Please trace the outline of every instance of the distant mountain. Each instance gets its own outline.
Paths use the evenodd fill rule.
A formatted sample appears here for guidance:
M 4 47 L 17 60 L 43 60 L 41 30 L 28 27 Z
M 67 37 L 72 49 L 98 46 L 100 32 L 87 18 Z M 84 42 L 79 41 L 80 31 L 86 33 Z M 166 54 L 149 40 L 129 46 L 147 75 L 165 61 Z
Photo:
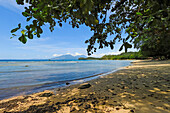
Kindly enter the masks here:
M 52 58 L 52 60 L 79 60 L 77 59 L 84 57 L 82 58 L 86 58 L 86 56 L 84 55 L 79 55 L 75 56 L 69 55 L 63 55 L 56 57 Z

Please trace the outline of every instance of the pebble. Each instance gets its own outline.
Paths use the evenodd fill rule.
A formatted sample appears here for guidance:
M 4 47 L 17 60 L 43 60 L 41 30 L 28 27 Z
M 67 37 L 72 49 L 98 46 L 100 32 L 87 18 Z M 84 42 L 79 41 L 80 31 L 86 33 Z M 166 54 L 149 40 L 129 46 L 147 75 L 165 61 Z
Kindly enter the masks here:
M 130 110 L 130 112 L 134 113 L 134 110 Z
M 66 85 L 69 85 L 71 83 L 67 82 L 66 81 Z
M 88 83 L 85 83 L 81 85 L 78 89 L 85 89 L 90 87 L 92 86 Z

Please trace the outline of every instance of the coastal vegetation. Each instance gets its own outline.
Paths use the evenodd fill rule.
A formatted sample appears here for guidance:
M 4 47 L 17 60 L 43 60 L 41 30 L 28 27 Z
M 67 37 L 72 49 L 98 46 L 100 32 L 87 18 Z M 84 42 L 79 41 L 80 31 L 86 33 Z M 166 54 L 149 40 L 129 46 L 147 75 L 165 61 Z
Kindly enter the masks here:
M 81 57 L 77 60 L 101 60 L 101 58 L 89 57 L 85 58 Z
M 141 52 L 128 52 L 126 53 L 122 53 L 118 55 L 105 55 L 100 58 L 89 57 L 87 58 L 79 58 L 79 60 L 116 60 L 131 59 L 147 59 L 148 57 L 141 54 Z
M 26 17 L 27 22 L 28 22 L 26 26 L 22 26 L 19 22 L 18 27 L 11 30 L 12 37 L 17 36 L 20 41 L 25 44 L 27 41 L 27 39 L 32 39 L 36 37 L 40 37 L 43 32 L 42 26 L 49 24 L 49 28 L 52 32 L 55 26 L 59 26 L 62 27 L 63 23 L 68 23 L 74 28 L 79 28 L 81 24 L 89 27 L 93 33 L 90 39 L 89 39 L 84 42 L 89 44 L 87 50 L 89 56 L 98 50 L 96 49 L 101 49 L 105 47 L 109 47 L 114 50 L 114 45 L 118 42 L 123 42 L 119 50 L 121 51 L 124 47 L 125 52 L 134 45 L 134 47 L 140 49 L 144 54 L 152 56 L 163 56 L 170 59 L 170 43 L 169 39 L 170 33 L 170 4 L 169 0 L 54 0 L 16 0 L 18 5 L 24 5 L 25 3 L 29 4 L 22 13 L 23 16 Z M 122 35 L 123 32 L 126 35 Z M 107 37 L 113 37 L 110 39 Z M 17 35 L 16 30 L 18 33 Z

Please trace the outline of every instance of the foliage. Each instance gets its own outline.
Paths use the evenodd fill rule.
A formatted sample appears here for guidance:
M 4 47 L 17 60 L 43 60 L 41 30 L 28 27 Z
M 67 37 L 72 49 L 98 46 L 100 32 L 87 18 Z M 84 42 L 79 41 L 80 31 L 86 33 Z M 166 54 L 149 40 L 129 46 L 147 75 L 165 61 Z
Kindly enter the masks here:
M 167 37 L 162 37 L 154 38 L 150 39 L 152 38 L 148 38 L 148 40 L 144 42 L 143 40 L 143 44 L 140 46 L 142 54 L 152 57 L 158 57 L 158 58 L 160 57 L 162 59 L 161 57 L 166 57 L 163 59 L 170 58 L 170 48 L 169 50 L 170 46 L 170 39 L 167 35 Z
M 79 60 L 101 60 L 101 58 L 89 57 L 85 58 L 79 58 Z
M 137 48 L 142 47 L 140 46 L 144 43 L 140 40 L 148 40 L 148 37 L 152 39 L 160 38 L 164 37 L 164 34 L 168 34 L 170 31 L 170 4 L 169 0 L 25 0 L 30 5 L 27 7 L 25 7 L 25 11 L 21 13 L 27 18 L 27 21 L 31 21 L 31 23 L 21 29 L 21 35 L 19 38 L 20 42 L 26 43 L 27 39 L 32 39 L 36 36 L 39 37 L 43 32 L 42 26 L 49 22 L 50 26 L 49 28 L 52 32 L 54 29 L 54 25 L 55 27 L 57 23 L 61 28 L 63 22 L 67 22 L 74 28 L 79 28 L 80 25 L 84 24 L 89 27 L 94 33 L 90 39 L 85 41 L 88 45 L 87 51 L 89 55 L 96 51 L 96 48 L 100 49 L 104 47 L 109 47 L 113 50 L 115 42 L 124 40 L 127 44 L 122 43 L 125 48 L 130 45 L 129 41 L 134 43 Z M 24 0 L 16 0 L 19 5 L 24 5 Z M 11 31 L 15 37 L 17 35 L 13 33 L 20 29 L 16 28 Z M 127 37 L 123 37 L 121 34 L 126 31 Z M 109 36 L 114 37 L 110 40 L 106 39 Z M 99 44 L 98 48 L 95 43 Z
M 128 52 L 126 53 L 122 53 L 119 55 L 106 55 L 101 58 L 101 59 L 105 60 L 103 59 L 109 60 L 113 60 L 126 59 L 144 59 L 148 58 L 140 53 L 142 52 Z
M 143 53 L 140 52 L 128 52 L 126 53 L 122 53 L 118 55 L 105 55 L 100 58 L 89 57 L 87 58 L 79 58 L 79 60 L 116 60 L 131 59 L 147 59 L 148 57 L 141 54 Z
M 119 50 L 120 52 L 123 48 L 124 46 L 125 50 L 125 53 L 127 53 L 127 49 L 130 48 L 132 48 L 132 45 L 125 41 L 125 39 L 123 39 L 123 43 Z

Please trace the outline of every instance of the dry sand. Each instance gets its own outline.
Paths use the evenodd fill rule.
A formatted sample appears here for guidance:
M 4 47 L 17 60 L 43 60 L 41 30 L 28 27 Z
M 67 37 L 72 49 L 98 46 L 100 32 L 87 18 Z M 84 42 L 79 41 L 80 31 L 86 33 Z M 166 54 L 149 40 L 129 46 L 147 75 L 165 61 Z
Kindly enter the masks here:
M 63 88 L 56 89 L 55 91 L 46 91 L 29 95 L 14 97 L 9 99 L 1 100 L 0 103 L 0 113 L 10 113 L 8 112 L 17 113 L 67 113 L 71 112 L 76 113 L 130 113 L 134 112 L 139 113 L 170 113 L 170 59 L 165 61 L 140 61 L 133 62 L 132 66 L 125 67 L 125 68 L 114 73 L 89 81 L 88 82 L 89 85 L 85 84 L 90 88 L 80 89 L 81 84 L 73 85 Z

